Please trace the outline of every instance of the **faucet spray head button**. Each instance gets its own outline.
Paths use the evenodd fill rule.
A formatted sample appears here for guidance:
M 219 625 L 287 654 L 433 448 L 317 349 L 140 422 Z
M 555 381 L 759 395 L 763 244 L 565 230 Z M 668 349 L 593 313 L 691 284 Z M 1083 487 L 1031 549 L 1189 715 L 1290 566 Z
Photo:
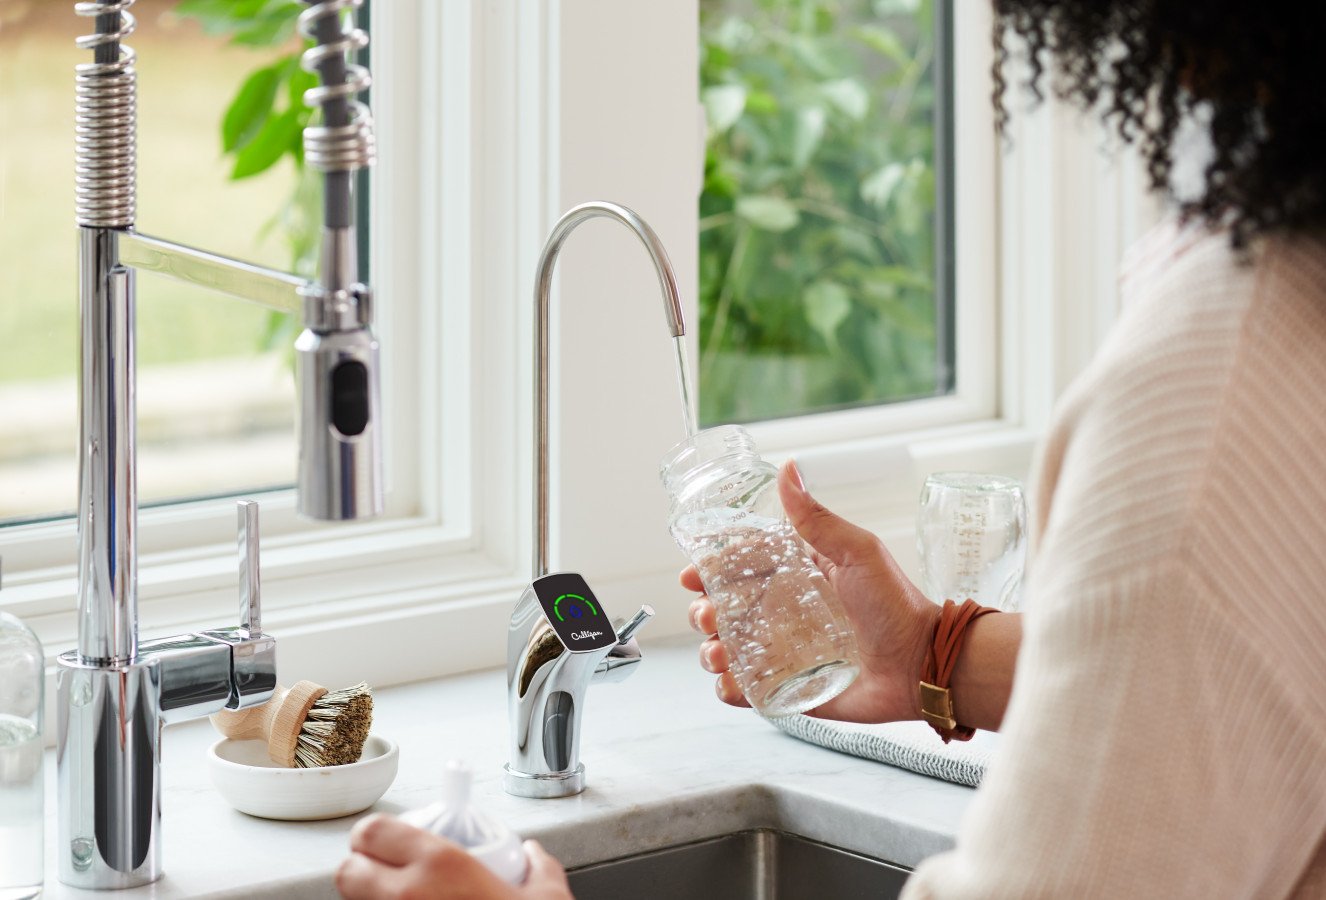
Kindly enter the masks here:
M 369 382 L 367 369 L 362 362 L 352 360 L 339 363 L 332 371 L 330 396 L 332 425 L 343 435 L 354 436 L 363 432 L 369 422 Z
M 306 328 L 295 344 L 300 399 L 298 506 L 300 514 L 321 520 L 344 520 L 365 518 L 380 514 L 383 507 L 378 389 L 378 344 L 368 329 L 323 333 Z

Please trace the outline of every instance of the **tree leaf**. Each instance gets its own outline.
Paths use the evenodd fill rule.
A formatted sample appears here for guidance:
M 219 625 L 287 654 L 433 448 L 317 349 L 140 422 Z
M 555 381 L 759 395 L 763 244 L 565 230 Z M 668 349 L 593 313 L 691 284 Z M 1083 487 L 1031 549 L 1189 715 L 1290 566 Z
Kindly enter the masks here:
M 809 70 L 817 78 L 824 78 L 840 69 L 825 43 L 803 33 L 789 37 L 788 45 L 797 63 Z
M 746 86 L 738 84 L 724 84 L 707 88 L 702 91 L 702 102 L 705 108 L 710 137 L 721 135 L 739 120 L 745 109 L 747 93 Z
M 927 219 L 934 206 L 934 185 L 933 174 L 928 165 L 920 157 L 909 161 L 905 169 L 904 176 L 897 192 L 897 196 L 894 207 L 898 229 L 905 235 L 912 235 L 920 233 L 928 228 Z
M 289 149 L 292 141 L 301 129 L 300 109 L 290 109 L 278 115 L 268 117 L 251 140 L 238 150 L 231 176 L 232 181 L 255 175 L 273 166 Z
M 865 88 L 853 78 L 842 78 L 821 83 L 820 91 L 827 101 L 853 120 L 860 121 L 865 117 L 869 107 L 869 96 Z
M 920 5 L 919 0 L 873 0 L 873 11 L 875 15 L 882 18 L 894 16 L 910 16 L 916 14 Z
M 263 47 L 284 44 L 294 33 L 299 12 L 298 5 L 284 6 L 268 11 L 257 16 L 245 27 L 236 31 L 231 40 L 235 45 Z
M 300 58 L 299 54 L 291 54 L 285 62 L 289 72 L 286 76 L 287 93 L 289 105 L 293 107 L 304 105 L 304 92 L 318 85 L 318 77 L 302 68 L 299 63 Z
M 803 297 L 806 319 L 830 346 L 837 346 L 836 330 L 844 322 L 851 310 L 851 298 L 846 288 L 837 282 L 820 280 L 810 284 Z
M 879 257 L 879 249 L 875 239 L 855 227 L 841 226 L 833 226 L 832 233 L 842 251 L 863 261 L 871 262 Z
M 749 22 L 739 16 L 730 16 L 716 29 L 711 32 L 711 38 L 715 44 L 730 52 L 735 52 L 744 48 L 755 36 L 755 29 Z
M 778 112 L 780 106 L 778 97 L 766 90 L 750 89 L 746 99 L 746 111 L 753 114 L 772 114 Z
M 717 165 L 707 168 L 703 189 L 706 195 L 717 198 L 730 198 L 736 196 L 740 186 L 737 178 L 728 166 Z
M 891 60 L 901 66 L 909 65 L 913 59 L 896 33 L 889 29 L 878 25 L 862 25 L 852 30 L 852 34 L 877 53 Z
M 826 115 L 822 107 L 806 107 L 798 112 L 792 146 L 792 165 L 797 170 L 803 169 L 810 162 L 824 135 L 826 122 Z
M 251 25 L 253 17 L 260 12 L 269 0 L 181 0 L 173 10 L 175 14 L 194 19 L 200 23 L 205 33 L 216 35 L 229 33 L 244 29 Z
M 886 165 L 872 173 L 861 183 L 860 192 L 862 199 L 879 210 L 883 210 L 888 204 L 906 171 L 905 165 L 894 162 Z
M 281 77 L 281 65 L 274 65 L 255 70 L 246 79 L 225 111 L 222 123 L 222 146 L 224 152 L 229 153 L 251 140 L 260 128 L 263 122 L 271 116 L 274 101 Z
M 773 232 L 784 232 L 796 226 L 800 219 L 799 212 L 791 202 L 781 197 L 762 195 L 748 195 L 737 199 L 735 205 L 736 214 L 757 228 Z

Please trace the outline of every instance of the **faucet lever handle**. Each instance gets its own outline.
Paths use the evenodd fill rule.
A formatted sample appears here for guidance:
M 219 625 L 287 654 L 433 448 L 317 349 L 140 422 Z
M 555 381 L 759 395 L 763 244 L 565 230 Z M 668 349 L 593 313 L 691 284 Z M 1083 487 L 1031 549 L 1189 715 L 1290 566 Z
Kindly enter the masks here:
M 618 682 L 624 680 L 631 675 L 641 660 L 641 652 L 638 644 L 633 639 L 636 632 L 656 614 L 652 606 L 645 604 L 630 620 L 616 627 L 619 642 L 612 646 L 597 665 L 591 677 L 593 681 L 603 681 Z
M 651 605 L 644 604 L 636 614 L 617 631 L 619 644 L 626 644 L 631 640 L 635 632 L 655 615 L 655 611 Z
M 261 597 L 259 555 L 259 505 L 256 501 L 242 500 L 237 502 L 238 530 L 240 624 L 251 638 L 261 634 Z

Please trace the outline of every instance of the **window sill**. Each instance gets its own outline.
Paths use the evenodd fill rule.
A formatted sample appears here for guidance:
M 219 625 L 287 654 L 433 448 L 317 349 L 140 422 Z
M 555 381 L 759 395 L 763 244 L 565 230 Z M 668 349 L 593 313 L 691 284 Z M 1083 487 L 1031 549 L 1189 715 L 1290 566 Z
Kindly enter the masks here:
M 829 444 L 786 445 L 770 448 L 764 455 L 775 462 L 795 457 L 811 489 L 821 501 L 845 514 L 867 512 L 863 524 L 878 530 L 902 513 L 912 513 L 924 478 L 932 472 L 950 470 L 988 471 L 1025 479 L 1031 466 L 1037 435 L 1030 429 L 1000 420 L 986 420 L 896 434 L 888 434 Z

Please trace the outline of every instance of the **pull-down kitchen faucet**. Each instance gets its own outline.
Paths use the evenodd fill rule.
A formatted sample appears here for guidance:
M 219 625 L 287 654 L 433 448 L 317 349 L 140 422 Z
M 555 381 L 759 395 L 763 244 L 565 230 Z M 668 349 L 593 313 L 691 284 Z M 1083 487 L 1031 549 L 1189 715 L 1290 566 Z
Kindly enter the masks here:
M 95 19 L 95 32 L 76 41 L 95 58 L 76 67 L 77 220 L 80 244 L 80 456 L 78 542 L 78 647 L 58 658 L 59 877 L 66 884 L 87 888 L 126 888 L 160 878 L 160 760 L 162 724 L 264 703 L 275 687 L 275 639 L 261 630 L 257 503 L 239 504 L 240 624 L 140 644 L 137 617 L 137 497 L 135 429 L 135 269 L 155 271 L 288 312 L 302 311 L 305 327 L 295 346 L 300 400 L 298 510 L 313 519 L 348 520 L 377 515 L 382 506 L 377 343 L 371 332 L 371 291 L 358 281 L 352 182 L 355 171 L 372 164 L 375 149 L 370 111 L 352 97 L 369 86 L 369 72 L 346 58 L 368 44 L 363 30 L 342 26 L 342 12 L 360 7 L 363 0 L 316 1 L 300 15 L 299 30 L 316 42 L 303 56 L 303 67 L 320 75 L 321 85 L 306 93 L 304 102 L 321 108 L 322 123 L 304 129 L 305 160 L 325 177 L 324 224 L 319 276 L 316 283 L 136 232 L 136 80 L 134 51 L 121 43 L 135 28 L 131 0 L 94 0 L 75 4 L 76 14 Z

